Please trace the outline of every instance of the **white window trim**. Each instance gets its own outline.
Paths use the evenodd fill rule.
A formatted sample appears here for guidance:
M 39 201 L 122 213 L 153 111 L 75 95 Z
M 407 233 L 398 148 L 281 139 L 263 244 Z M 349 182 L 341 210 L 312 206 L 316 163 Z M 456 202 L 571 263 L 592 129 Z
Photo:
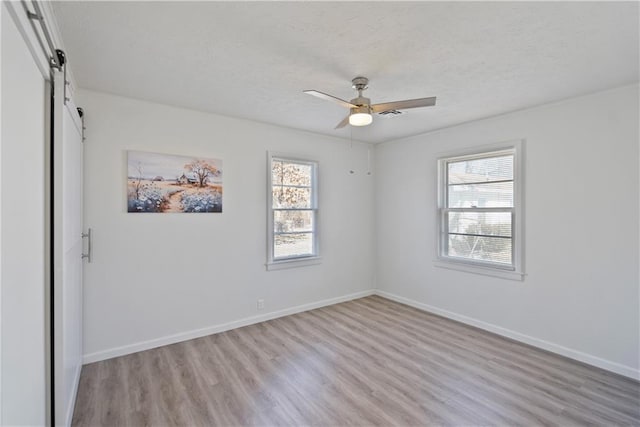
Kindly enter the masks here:
M 319 163 L 316 161 L 304 156 L 268 151 L 267 184 L 267 261 L 265 265 L 268 271 L 285 269 L 320 264 L 322 259 L 319 255 L 319 240 L 318 189 L 318 175 Z M 294 257 L 274 260 L 274 231 L 273 227 L 274 221 L 273 215 L 272 172 L 272 164 L 274 160 L 283 160 L 313 165 L 312 190 L 312 204 L 314 212 L 314 239 L 313 255 Z
M 524 258 L 525 253 L 524 200 L 525 179 L 524 166 L 524 158 L 525 140 L 516 140 L 441 153 L 438 157 L 438 174 L 436 194 L 437 195 L 436 254 L 434 265 L 438 267 L 506 279 L 523 281 L 526 276 Z M 467 158 L 475 156 L 484 157 L 489 153 L 497 153 L 501 151 L 511 151 L 514 155 L 514 202 L 512 228 L 513 267 L 487 263 L 446 256 L 443 255 L 443 211 L 446 201 L 445 188 L 447 170 L 444 166 L 446 162 L 458 158 Z

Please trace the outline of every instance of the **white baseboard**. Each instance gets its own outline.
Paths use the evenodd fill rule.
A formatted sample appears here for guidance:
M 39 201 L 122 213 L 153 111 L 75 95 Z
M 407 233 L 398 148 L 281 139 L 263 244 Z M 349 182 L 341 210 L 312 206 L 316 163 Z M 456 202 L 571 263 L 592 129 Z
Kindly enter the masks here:
M 374 289 L 364 291 L 293 307 L 256 316 L 249 317 L 235 321 L 203 328 L 123 346 L 83 355 L 83 363 L 87 364 L 133 353 L 151 349 L 188 340 L 222 332 L 241 327 L 250 325 L 277 318 L 335 304 L 372 295 L 374 294 Z
M 581 362 L 637 380 L 640 380 L 640 370 L 588 354 L 553 343 L 533 337 L 511 330 L 459 314 L 390 293 L 376 289 L 374 293 L 379 296 L 428 312 L 491 332 L 523 343 L 555 353 Z
M 377 289 L 369 290 L 306 304 L 226 323 L 172 335 L 84 355 L 83 360 L 84 364 L 95 362 L 176 343 L 217 333 L 285 316 L 360 298 L 372 295 L 377 295 L 428 312 L 466 324 L 524 343 L 597 367 L 640 381 L 640 370 L 559 345 L 505 328 L 400 296 Z M 77 384 L 79 380 L 79 370 L 78 370 L 74 393 L 77 393 Z M 69 408 L 72 414 L 73 406 Z

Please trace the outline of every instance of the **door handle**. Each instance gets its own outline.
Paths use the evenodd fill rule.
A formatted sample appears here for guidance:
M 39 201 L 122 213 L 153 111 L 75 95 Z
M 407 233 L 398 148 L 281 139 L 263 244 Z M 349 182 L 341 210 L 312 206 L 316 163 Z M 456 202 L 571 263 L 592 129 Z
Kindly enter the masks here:
M 83 239 L 88 238 L 87 253 L 82 253 L 81 258 L 83 259 L 87 259 L 88 263 L 91 263 L 92 243 L 92 231 L 89 227 L 87 233 L 82 233 L 81 235 Z

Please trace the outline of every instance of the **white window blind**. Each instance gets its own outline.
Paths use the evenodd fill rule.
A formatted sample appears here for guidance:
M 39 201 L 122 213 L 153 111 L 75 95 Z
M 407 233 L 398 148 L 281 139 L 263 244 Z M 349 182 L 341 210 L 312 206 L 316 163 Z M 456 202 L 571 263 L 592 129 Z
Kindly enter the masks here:
M 442 158 L 439 162 L 440 177 L 439 198 L 439 259 L 443 261 L 503 270 L 519 271 L 521 266 L 520 233 L 516 225 L 520 219 L 520 210 L 518 205 L 520 201 L 516 146 L 510 148 Z

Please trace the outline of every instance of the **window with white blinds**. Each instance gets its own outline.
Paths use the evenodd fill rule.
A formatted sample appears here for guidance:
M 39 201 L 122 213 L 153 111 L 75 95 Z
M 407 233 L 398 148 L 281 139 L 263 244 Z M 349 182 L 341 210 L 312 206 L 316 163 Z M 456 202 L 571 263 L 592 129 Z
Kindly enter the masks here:
M 521 209 L 520 142 L 510 147 L 447 157 L 439 160 L 440 183 L 439 190 L 439 261 L 521 273 L 522 268 L 521 233 Z

